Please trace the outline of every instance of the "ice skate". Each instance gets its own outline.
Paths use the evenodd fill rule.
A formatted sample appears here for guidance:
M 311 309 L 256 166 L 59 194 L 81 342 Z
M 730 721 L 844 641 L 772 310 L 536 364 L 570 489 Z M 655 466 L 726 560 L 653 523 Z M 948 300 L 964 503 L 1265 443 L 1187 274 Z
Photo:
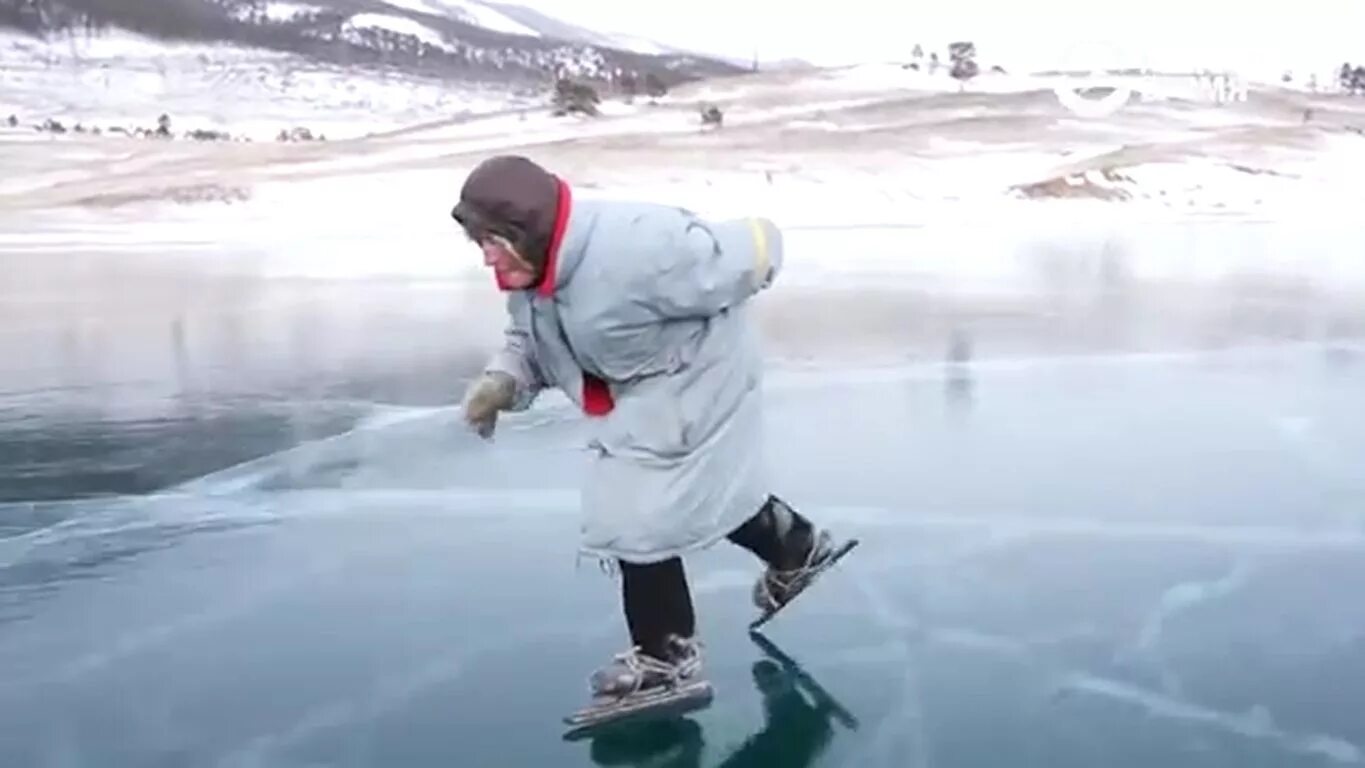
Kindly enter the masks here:
M 821 531 L 817 536 L 804 564 L 796 569 L 788 570 L 768 569 L 755 585 L 753 592 L 754 605 L 760 610 L 760 616 L 749 625 L 751 630 L 764 624 L 810 586 L 819 575 L 832 566 L 859 543 L 857 539 L 852 539 L 836 547 L 828 531 Z
M 680 714 L 704 707 L 710 703 L 713 693 L 711 685 L 702 677 L 702 659 L 700 645 L 697 641 L 675 637 L 670 638 L 668 659 L 658 659 L 643 653 L 638 647 L 615 656 L 610 664 L 596 671 L 589 680 L 593 699 L 589 706 L 565 718 L 565 722 L 573 728 L 566 737 L 573 738 L 592 728 L 629 719 Z

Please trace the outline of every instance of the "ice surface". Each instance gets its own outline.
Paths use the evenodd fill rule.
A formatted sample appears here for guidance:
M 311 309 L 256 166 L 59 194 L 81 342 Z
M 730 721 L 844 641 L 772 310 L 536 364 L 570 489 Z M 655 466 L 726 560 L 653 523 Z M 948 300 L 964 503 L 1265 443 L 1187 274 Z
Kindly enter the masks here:
M 122 463 L 162 465 L 168 479 L 142 493 L 0 502 L 0 616 L 0 758 L 4 763 L 138 765 L 157 760 L 228 766 L 292 763 L 375 764 L 613 765 L 671 751 L 697 766 L 974 764 L 1011 752 L 1019 765 L 1053 765 L 1103 753 L 1115 765 L 1362 764 L 1360 720 L 1365 611 L 1340 597 L 1340 585 L 1365 577 L 1365 519 L 1338 506 L 1360 497 L 1332 468 L 1365 462 L 1361 367 L 1321 344 L 1248 344 L 1223 350 L 1074 356 L 978 354 L 957 363 L 896 363 L 883 352 L 857 366 L 793 365 L 776 356 L 766 380 L 769 456 L 780 491 L 811 516 L 864 544 L 767 631 L 799 668 L 784 671 L 743 635 L 755 563 L 736 548 L 720 547 L 689 560 L 716 703 L 683 721 L 571 745 L 560 741 L 559 717 L 583 703 L 585 674 L 624 644 L 615 582 L 573 555 L 587 424 L 557 396 L 506 420 L 490 444 L 458 427 L 457 383 L 479 363 L 432 365 L 416 342 L 431 337 L 445 358 L 497 330 L 467 327 L 493 306 L 461 304 L 452 288 L 411 281 L 387 287 L 198 275 L 132 314 L 86 298 L 81 280 L 52 266 L 70 301 L 120 332 L 121 370 L 96 366 L 100 347 L 70 347 L 60 365 L 87 392 L 5 394 L 0 461 L 23 468 L 24 421 L 53 430 L 63 418 L 88 423 L 87 435 L 123 436 L 139 447 L 135 458 L 100 448 L 66 467 L 68 482 L 113 483 Z M 279 407 L 296 430 L 262 432 L 251 404 Z M 117 415 L 144 400 L 192 440 L 147 428 L 154 410 Z M 119 269 L 141 284 L 168 264 L 123 258 Z M 256 307 L 251 325 L 216 313 L 220 304 Z M 171 374 L 151 363 L 168 343 L 181 361 Z M 156 332 L 161 317 L 184 317 L 184 337 Z M 265 440 L 243 458 L 230 449 L 248 433 Z M 401 393 L 431 389 L 450 394 L 424 405 Z M 204 285 L 236 288 L 215 300 Z
M 0 765 L 634 765 L 671 753 L 684 766 L 1025 765 L 1358 765 L 1365 761 L 1365 611 L 1348 589 L 1365 577 L 1363 234 L 1317 203 L 1354 200 L 1348 169 L 1362 149 L 1355 136 L 1296 126 L 1301 115 L 1254 102 L 1239 114 L 1161 103 L 1099 125 L 1058 114 L 1034 81 L 984 80 L 974 95 L 890 66 L 705 85 L 653 103 L 612 103 L 595 122 L 514 109 L 480 119 L 456 119 L 437 82 L 362 79 L 218 48 L 146 47 L 130 38 L 103 40 L 108 92 L 77 65 L 98 50 L 6 47 L 6 108 L 74 116 L 152 114 L 163 103 L 231 126 L 293 124 L 335 111 L 357 139 L 309 145 L 165 143 L 7 132 L 0 152 L 0 487 Z M 767 632 L 800 669 L 783 668 L 744 635 L 755 562 L 725 545 L 688 561 L 716 704 L 690 719 L 572 746 L 559 741 L 559 717 L 583 703 L 587 673 L 625 645 L 616 582 L 574 555 L 588 424 L 559 396 L 505 419 L 491 444 L 462 430 L 455 402 L 500 335 L 504 308 L 447 214 L 464 173 L 488 151 L 522 148 L 567 173 L 582 196 L 639 197 L 689 205 L 712 216 L 769 214 L 786 228 L 787 271 L 754 308 L 768 345 L 766 449 L 778 492 L 816 520 L 864 543 Z M 1121 188 L 1128 200 L 1022 199 L 1011 190 L 1043 178 L 1068 189 Z M 231 81 L 241 112 L 220 114 L 194 90 L 218 67 L 256 74 Z M 725 103 L 726 129 L 701 132 L 693 110 L 702 95 Z M 242 192 L 221 205 L 175 202 L 185 184 Z
M 572 476 L 545 479 L 545 489 L 469 497 L 470 487 L 496 487 L 503 472 L 529 459 L 555 473 L 555 450 L 577 440 L 557 431 L 543 452 L 534 429 L 512 429 L 492 448 L 455 435 L 448 410 L 398 426 L 363 430 L 325 445 L 365 461 L 349 467 L 278 457 L 292 483 L 202 495 L 181 490 L 135 501 L 129 512 L 160 523 L 140 530 L 105 526 L 98 537 L 52 539 L 4 568 L 6 631 L 0 645 L 5 756 L 23 765 L 98 754 L 105 764 L 141 764 L 169 752 L 195 763 L 453 761 L 481 758 L 504 765 L 605 763 L 605 744 L 572 748 L 557 743 L 557 716 L 580 700 L 583 674 L 621 644 L 614 585 L 588 568 L 575 573 L 568 547 L 576 531 L 572 492 L 553 498 Z M 1360 612 L 1330 602 L 1343 578 L 1360 578 L 1360 549 L 1275 547 L 1283 563 L 1303 575 L 1288 592 L 1253 581 L 1243 603 L 1210 600 L 1169 623 L 1219 621 L 1222 633 L 1167 633 L 1183 645 L 1175 664 L 1196 683 L 1177 699 L 1109 668 L 1107 658 L 1140 630 L 1136 620 L 1164 600 L 1172 586 L 1216 570 L 1225 557 L 1258 546 L 1212 536 L 1123 537 L 1095 506 L 1089 528 L 1030 523 L 1072 496 L 1067 484 L 1047 484 L 1014 509 L 956 531 L 919 522 L 920 500 L 989 476 L 975 464 L 948 474 L 940 461 L 904 484 L 902 505 L 851 516 L 791 481 L 786 484 L 812 515 L 863 535 L 869 549 L 823 585 L 771 635 L 863 723 L 855 733 L 814 714 L 810 702 L 762 709 L 748 669 L 760 657 L 742 637 L 745 578 L 754 564 L 725 550 L 695 562 L 698 593 L 712 674 L 722 688 L 716 708 L 694 719 L 709 750 L 700 765 L 719 765 L 741 742 L 765 733 L 796 751 L 787 764 L 905 765 L 907 754 L 927 764 L 968 762 L 1003 749 L 1033 755 L 1041 765 L 1102 750 L 1113 763 L 1141 765 L 1154 749 L 1170 764 L 1311 764 L 1325 755 L 1358 764 L 1360 691 L 1347 683 L 1359 668 Z M 983 376 L 971 429 L 1012 424 L 1026 416 L 1008 392 L 1088 403 L 1072 389 L 1029 387 L 1031 378 Z M 1166 496 L 1192 518 L 1228 488 L 1181 487 Z M 891 482 L 889 457 L 871 456 L 878 445 L 858 448 L 859 484 Z M 793 399 L 774 409 L 777 445 L 789 440 L 807 400 Z M 1293 539 L 1304 504 L 1241 510 L 1275 517 L 1282 536 Z M 941 552 L 991 538 L 1002 527 L 1023 535 L 940 565 Z M 1332 701 L 1300 697 L 1293 679 L 1336 679 Z M 1171 429 L 1146 425 L 1150 409 L 1120 420 L 1127 433 Z M 1026 450 L 1062 461 L 1061 441 L 1033 440 Z M 1150 478 L 1124 481 L 1117 466 L 1105 477 L 1120 494 Z M 1300 604 L 1290 633 L 1275 614 L 1291 599 Z M 914 390 L 914 379 L 870 389 L 875 396 Z M 810 471 L 786 453 L 785 481 Z M 1103 387 L 1120 374 L 1112 370 L 1078 379 Z M 514 746 L 491 736 L 499 726 L 517 730 Z M 831 376 L 821 396 L 841 396 L 844 384 Z M 827 499 L 839 492 L 825 472 L 818 486 Z M 1228 472 L 1213 467 L 1208 480 L 1230 483 Z M 921 402 L 920 422 L 943 415 Z M 1185 452 L 1162 464 L 1199 463 Z M 1207 522 L 1208 529 L 1241 527 L 1231 520 Z M 165 518 L 202 524 L 174 529 Z M 1155 501 L 1143 516 L 1170 510 Z

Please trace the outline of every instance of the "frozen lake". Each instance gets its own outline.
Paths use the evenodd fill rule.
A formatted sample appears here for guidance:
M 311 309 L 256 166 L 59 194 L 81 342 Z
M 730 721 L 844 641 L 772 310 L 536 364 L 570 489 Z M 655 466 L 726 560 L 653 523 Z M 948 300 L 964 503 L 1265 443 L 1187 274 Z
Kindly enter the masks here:
M 754 562 L 724 546 L 689 561 L 716 703 L 688 719 L 580 744 L 561 741 L 560 717 L 584 701 L 587 674 L 625 643 L 613 579 L 574 554 L 582 424 L 556 403 L 507 422 L 492 446 L 465 434 L 452 407 L 498 326 L 495 298 L 454 281 L 354 283 L 266 280 L 154 258 L 72 253 L 59 260 L 0 255 L 0 765 L 27 766 L 987 766 L 1327 766 L 1365 763 L 1365 540 L 1365 356 L 1358 315 L 1323 323 L 1313 296 L 1240 286 L 1190 293 L 1131 293 L 1078 305 L 1054 297 L 987 307 L 885 293 L 776 293 L 764 312 L 774 358 L 768 383 L 768 439 L 782 494 L 813 518 L 864 544 L 766 631 L 767 637 L 802 669 L 803 683 L 745 634 Z

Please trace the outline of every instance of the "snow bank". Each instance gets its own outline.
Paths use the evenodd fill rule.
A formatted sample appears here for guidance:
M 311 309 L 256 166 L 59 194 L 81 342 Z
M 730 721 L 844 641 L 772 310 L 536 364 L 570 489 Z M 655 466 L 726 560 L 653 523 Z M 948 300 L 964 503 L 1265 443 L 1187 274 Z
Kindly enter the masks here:
M 263 51 L 247 51 L 236 46 L 224 43 L 196 43 L 180 41 L 164 41 L 123 30 L 112 30 L 88 34 L 78 31 L 54 33 L 43 40 L 0 27 L 0 61 L 8 67 L 43 65 L 48 66 L 69 63 L 92 67 L 137 62 L 124 60 L 176 60 L 203 56 L 220 57 L 248 56 L 252 58 L 285 58 L 286 55 Z
M 433 4 L 441 7 L 452 13 L 458 18 L 489 30 L 532 37 L 540 37 L 536 31 L 515 21 L 493 9 L 478 3 L 461 0 L 428 0 Z
M 948 77 L 946 66 L 933 73 L 909 68 L 896 63 L 882 64 L 866 64 L 829 70 L 823 78 L 827 84 L 852 92 L 881 92 L 898 89 L 931 90 L 958 90 L 958 82 Z
M 435 15 L 445 15 L 445 9 L 432 2 L 425 0 L 382 0 L 388 5 L 397 8 L 414 12 Z
M 465 281 L 479 274 L 477 254 L 459 235 L 447 215 L 465 172 L 489 152 L 526 151 L 563 170 L 584 197 L 638 198 L 683 205 L 713 217 L 768 215 L 785 228 L 790 258 L 785 283 L 818 287 L 932 282 L 940 291 L 1039 292 L 1074 283 L 1097 287 L 1116 280 L 1220 280 L 1241 274 L 1283 276 L 1351 290 L 1365 283 L 1365 234 L 1340 213 L 1364 191 L 1350 169 L 1365 167 L 1365 140 L 1249 114 L 1247 131 L 1220 128 L 1240 113 L 1187 108 L 1109 133 L 1103 123 L 1059 119 L 1035 134 L 1022 134 L 1006 122 L 998 134 L 945 131 L 931 118 L 928 129 L 905 123 L 904 132 L 872 133 L 932 110 L 940 121 L 974 109 L 1011 116 L 1022 100 L 990 97 L 903 99 L 899 91 L 935 77 L 896 66 L 864 67 L 806 76 L 757 76 L 713 83 L 651 105 L 607 101 L 603 118 L 551 117 L 543 108 L 440 123 L 340 147 L 289 147 L 279 152 L 193 153 L 173 172 L 154 150 L 123 159 L 64 159 L 22 153 L 22 171 L 0 184 L 0 209 L 5 195 L 29 197 L 53 188 L 55 204 L 73 204 L 63 189 L 80 186 L 81 173 L 115 197 L 170 184 L 206 181 L 250 189 L 249 198 L 226 205 L 181 206 L 148 202 L 111 209 L 106 215 L 137 221 L 137 236 L 155 239 L 162 222 L 193 220 L 202 236 L 271 274 L 357 280 L 383 276 Z M 326 113 L 383 120 L 446 116 L 470 105 L 445 84 L 402 78 L 386 80 L 338 70 L 281 68 L 279 56 L 252 58 L 225 52 L 192 64 L 124 65 L 92 74 L 69 60 L 14 69 L 21 91 L 74 97 L 62 78 L 146 78 L 146 90 L 84 82 L 82 92 L 103 91 L 101 104 L 137 91 L 142 105 L 193 107 L 226 122 L 257 121 L 273 135 L 285 114 L 298 123 Z M 695 95 L 715 92 L 733 96 L 722 131 L 701 131 Z M 999 76 L 997 86 L 1038 89 L 1037 81 Z M 204 72 L 220 72 L 223 82 L 204 90 Z M 140 177 L 138 162 L 160 167 Z M 398 17 L 361 13 L 362 21 Z
M 14 113 L 26 129 L 49 118 L 100 127 L 153 127 L 158 114 L 170 114 L 176 132 L 193 128 L 216 129 L 258 140 L 272 140 L 279 132 L 302 125 L 335 139 L 452 117 L 501 110 L 519 101 L 504 89 L 455 85 L 439 79 L 383 74 L 322 64 L 289 54 L 230 46 L 167 43 L 126 32 L 56 38 L 46 42 L 0 31 L 0 68 L 4 73 L 4 88 L 0 90 L 0 120 Z
M 984 71 L 966 84 L 950 76 L 950 66 L 942 64 L 931 72 L 926 64 L 921 63 L 920 70 L 894 62 L 855 65 L 827 70 L 820 76 L 821 83 L 826 87 L 853 93 L 883 93 L 900 90 L 946 93 L 965 91 L 976 94 L 984 93 L 1001 94 L 1046 91 L 1070 82 L 1066 78 Z
M 1145 216 L 1159 209 L 1192 215 L 1223 214 L 1256 218 L 1353 220 L 1352 205 L 1365 190 L 1365 181 L 1350 178 L 1350 173 L 1334 174 L 1320 164 L 1300 164 L 1287 157 L 1283 162 L 1246 164 L 1223 158 L 1192 156 L 1183 158 L 1112 166 L 1055 176 L 1043 180 L 1014 185 L 1009 193 L 1020 198 L 1040 201 L 1070 199 L 1127 202 L 1126 210 Z M 1334 153 L 1344 169 L 1365 167 L 1365 141 L 1354 147 L 1343 147 Z
M 612 34 L 608 37 L 613 46 L 621 49 L 649 55 L 665 55 L 672 52 L 669 48 L 648 39 L 633 36 Z
M 343 25 L 342 36 L 353 40 L 355 31 L 361 29 L 380 29 L 398 34 L 409 35 L 431 46 L 449 51 L 456 50 L 439 33 L 424 24 L 409 18 L 375 13 L 361 13 L 353 16 Z
M 463 2 L 459 0 L 383 0 L 387 5 L 415 12 L 447 17 L 493 31 L 529 37 L 540 37 L 539 33 L 533 29 L 517 22 L 494 9 L 477 3 Z
M 708 216 L 771 215 L 784 229 L 788 257 L 782 285 L 816 290 L 865 287 L 930 286 L 937 296 L 1101 295 L 1119 285 L 1166 281 L 1207 284 L 1250 277 L 1345 292 L 1365 290 L 1365 230 L 1316 217 L 1263 220 L 1203 218 L 1175 214 L 1163 220 L 1135 214 L 1123 206 L 1078 202 L 1040 204 L 1004 198 L 967 206 L 887 194 L 887 189 L 836 178 L 739 183 L 739 174 L 727 181 L 678 176 L 676 181 L 640 179 L 578 189 L 579 198 L 650 199 L 689 206 Z M 122 215 L 139 224 L 123 238 L 128 247 L 198 237 L 215 249 L 237 254 L 257 275 L 339 280 L 390 278 L 476 282 L 483 278 L 477 253 L 447 216 L 467 168 L 455 163 L 410 170 L 333 171 L 315 180 L 287 175 L 254 184 L 251 200 L 229 206 L 139 207 Z M 116 229 L 90 229 L 93 241 L 118 242 Z

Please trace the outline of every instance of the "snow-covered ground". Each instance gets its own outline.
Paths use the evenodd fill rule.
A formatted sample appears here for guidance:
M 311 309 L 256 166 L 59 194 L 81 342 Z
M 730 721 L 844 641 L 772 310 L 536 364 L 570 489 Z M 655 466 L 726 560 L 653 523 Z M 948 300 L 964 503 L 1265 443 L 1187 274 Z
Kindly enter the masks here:
M 535 30 L 517 22 L 492 8 L 477 3 L 460 0 L 384 0 L 387 4 L 410 11 L 448 17 L 495 31 L 532 37 L 540 36 Z
M 351 17 L 343 27 L 342 33 L 344 38 L 352 37 L 358 30 L 375 29 L 413 37 L 428 45 L 448 51 L 455 50 L 454 46 L 446 41 L 438 32 L 423 23 L 407 17 L 373 13 L 361 13 Z
M 600 118 L 552 117 L 541 95 L 519 102 L 494 93 L 473 95 L 444 83 L 311 67 L 286 56 L 211 46 L 153 46 L 124 35 L 66 48 L 4 38 L 5 86 L 0 112 L 20 115 L 19 129 L 0 128 L 0 248 L 57 251 L 79 245 L 202 242 L 272 274 L 336 277 L 469 275 L 475 262 L 446 216 L 465 173 L 484 156 L 501 151 L 527 152 L 569 178 L 585 196 L 630 196 L 679 203 L 716 216 L 768 215 L 788 229 L 791 281 L 937 279 L 945 290 L 1036 289 L 1039 275 L 1122 273 L 1125 279 L 1204 279 L 1243 272 L 1307 277 L 1335 290 L 1363 287 L 1365 231 L 1352 211 L 1365 188 L 1365 99 L 1249 83 L 1246 99 L 1214 104 L 1199 80 L 1174 76 L 1125 82 L 1143 92 L 1107 118 L 1070 113 L 1057 99 L 1062 80 L 989 73 L 968 84 L 891 64 L 808 72 L 763 73 L 693 84 L 657 101 L 607 98 Z M 161 110 L 172 113 L 177 130 L 203 124 L 267 140 L 285 126 L 304 125 L 329 133 L 330 141 L 300 144 L 163 142 L 107 136 L 50 136 L 28 126 L 50 116 L 69 121 L 131 120 L 149 126 Z M 703 130 L 697 112 L 704 102 L 725 110 L 724 128 Z
M 153 128 L 160 113 L 169 115 L 177 132 L 199 128 L 226 131 L 235 137 L 271 140 L 281 131 L 304 125 L 331 138 L 344 138 L 421 122 L 503 110 L 530 100 L 507 92 L 410 76 L 360 72 L 284 53 L 225 45 L 161 42 L 123 31 L 94 36 L 75 35 L 45 42 L 0 29 L 0 132 L 10 114 L 22 122 L 25 131 L 3 133 L 4 139 L 32 138 L 30 127 L 52 117 L 67 126 Z M 421 27 L 411 20 L 363 13 L 351 21 L 358 26 L 405 22 Z M 444 44 L 437 35 L 432 44 Z
M 272 0 L 258 6 L 258 10 L 244 7 L 237 7 L 235 15 L 239 20 L 245 20 L 251 16 L 253 9 L 270 22 L 278 23 L 290 21 L 302 15 L 326 10 L 326 6 L 321 6 L 284 0 Z

